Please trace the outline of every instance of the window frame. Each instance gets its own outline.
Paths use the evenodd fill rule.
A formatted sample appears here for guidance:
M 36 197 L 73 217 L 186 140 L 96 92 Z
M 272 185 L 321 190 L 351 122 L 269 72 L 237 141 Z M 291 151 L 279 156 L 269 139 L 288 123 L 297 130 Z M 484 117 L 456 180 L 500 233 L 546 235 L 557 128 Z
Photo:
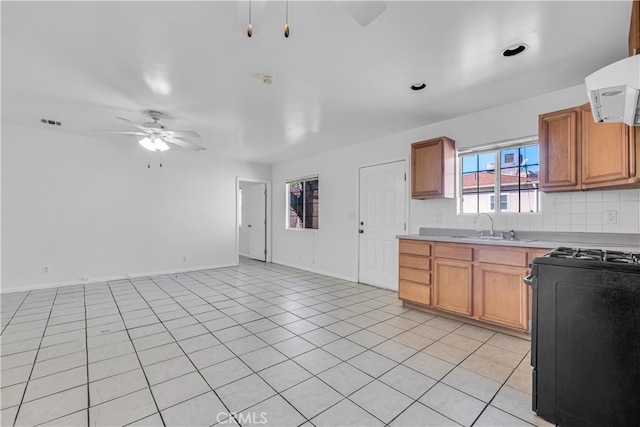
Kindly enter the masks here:
M 464 172 L 463 169 L 463 157 L 471 155 L 479 155 L 493 153 L 494 161 L 494 171 L 493 196 L 497 198 L 507 194 L 510 192 L 502 192 L 501 174 L 500 172 L 502 164 L 501 160 L 501 152 L 505 150 L 522 148 L 536 145 L 538 148 L 538 168 L 540 167 L 539 146 L 539 139 L 538 134 L 526 137 L 498 142 L 481 146 L 459 149 L 456 150 L 456 160 L 458 168 L 458 172 L 456 175 L 456 193 L 459 200 L 457 202 L 457 213 L 460 215 L 477 215 L 479 212 L 464 212 L 463 187 Z M 522 215 L 533 215 L 542 213 L 542 208 L 540 198 L 540 191 L 538 185 L 537 203 L 538 211 L 525 211 L 511 212 L 501 209 L 501 204 L 494 203 L 494 208 L 486 213 L 495 214 Z M 519 200 L 522 196 L 522 189 L 518 188 Z M 507 210 L 510 203 L 507 199 Z
M 320 181 L 319 174 L 311 175 L 298 178 L 288 179 L 285 180 L 285 230 L 298 231 L 316 231 L 320 229 L 319 224 L 319 212 L 316 217 L 317 227 L 291 227 L 291 201 L 290 197 L 291 193 L 290 186 L 292 183 L 312 181 L 318 181 L 318 187 L 317 191 L 319 192 L 319 181 Z M 306 203 L 303 202 L 303 217 L 306 216 Z M 319 207 L 319 193 L 318 194 L 318 209 Z

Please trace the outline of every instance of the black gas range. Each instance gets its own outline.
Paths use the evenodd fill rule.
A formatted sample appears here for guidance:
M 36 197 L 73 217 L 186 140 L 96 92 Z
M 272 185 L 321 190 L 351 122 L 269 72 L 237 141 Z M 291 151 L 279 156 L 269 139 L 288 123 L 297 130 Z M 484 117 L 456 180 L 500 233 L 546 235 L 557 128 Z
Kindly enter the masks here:
M 608 250 L 575 248 L 563 247 L 559 247 L 544 255 L 551 258 L 571 259 L 572 260 L 600 262 L 618 264 L 640 265 L 640 253 Z
M 531 363 L 533 367 L 532 407 L 541 417 L 562 426 L 636 426 L 640 421 L 640 252 L 628 252 L 560 247 L 532 261 L 530 274 L 525 281 L 532 289 Z

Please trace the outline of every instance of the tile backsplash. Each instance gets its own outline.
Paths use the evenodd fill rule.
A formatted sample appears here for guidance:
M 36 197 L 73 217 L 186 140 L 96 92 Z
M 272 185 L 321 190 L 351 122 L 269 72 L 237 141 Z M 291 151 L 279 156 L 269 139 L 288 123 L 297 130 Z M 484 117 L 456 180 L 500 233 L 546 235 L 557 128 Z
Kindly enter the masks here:
M 540 193 L 541 212 L 528 214 L 492 214 L 495 230 L 511 229 L 523 231 L 626 233 L 640 233 L 640 188 L 629 190 L 618 190 L 548 193 Z M 475 214 L 457 214 L 456 200 L 446 199 L 436 200 L 411 200 L 410 221 L 412 233 L 418 233 L 419 227 L 489 229 L 489 224 L 487 218 L 479 218 L 478 223 L 474 224 Z

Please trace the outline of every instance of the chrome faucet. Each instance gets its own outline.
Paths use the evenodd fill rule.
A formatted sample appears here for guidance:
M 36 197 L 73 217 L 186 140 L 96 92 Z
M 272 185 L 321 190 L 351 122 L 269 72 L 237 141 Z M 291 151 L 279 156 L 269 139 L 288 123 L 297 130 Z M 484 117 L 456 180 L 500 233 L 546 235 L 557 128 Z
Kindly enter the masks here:
M 485 215 L 489 218 L 491 223 L 490 230 L 490 236 L 494 236 L 494 232 L 493 219 L 490 214 L 486 213 L 480 213 L 475 217 L 474 221 L 474 225 L 477 221 L 478 217 L 482 216 L 480 215 Z

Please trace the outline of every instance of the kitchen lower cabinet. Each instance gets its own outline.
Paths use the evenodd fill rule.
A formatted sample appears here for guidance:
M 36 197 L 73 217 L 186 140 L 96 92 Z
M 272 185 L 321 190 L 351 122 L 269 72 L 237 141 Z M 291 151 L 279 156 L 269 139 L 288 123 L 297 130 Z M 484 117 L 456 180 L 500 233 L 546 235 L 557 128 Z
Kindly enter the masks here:
M 454 313 L 468 316 L 472 316 L 472 264 L 465 260 L 440 259 L 436 258 L 434 262 L 434 307 Z
M 531 314 L 531 289 L 523 283 L 528 272 L 528 266 L 534 257 L 543 255 L 548 249 L 531 249 L 523 247 L 440 242 L 418 241 L 411 242 L 411 239 L 400 239 L 399 297 L 406 305 L 416 308 L 523 337 L 527 336 Z
M 401 239 L 399 243 L 400 252 L 399 255 L 399 272 L 398 293 L 400 299 L 407 300 L 423 305 L 427 306 L 431 305 L 431 246 L 430 242 L 404 239 Z
M 474 317 L 480 320 L 512 328 L 524 330 L 528 330 L 529 298 L 529 289 L 523 282 L 528 272 L 522 268 L 488 264 L 479 264 L 475 267 L 474 288 Z

